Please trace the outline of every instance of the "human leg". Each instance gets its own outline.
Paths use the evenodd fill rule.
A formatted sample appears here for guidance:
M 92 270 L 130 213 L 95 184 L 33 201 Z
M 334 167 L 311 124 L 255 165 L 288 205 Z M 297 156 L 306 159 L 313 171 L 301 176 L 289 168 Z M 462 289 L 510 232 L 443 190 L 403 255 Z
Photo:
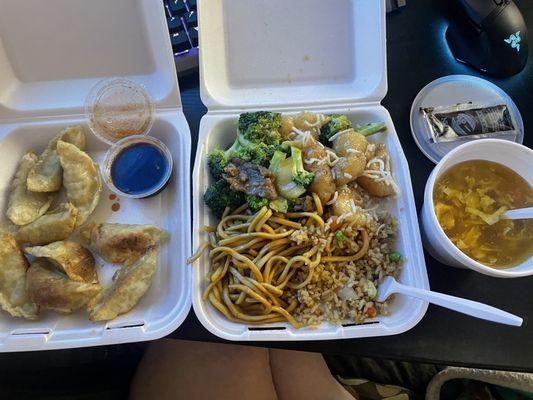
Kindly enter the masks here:
M 315 400 L 354 400 L 354 397 L 343 388 L 335 379 L 331 374 L 324 360 L 320 354 L 307 352 L 269 349 L 271 370 L 274 383 L 279 400 L 292 400 L 296 399 Z
M 131 385 L 130 396 L 132 400 L 203 399 L 232 400 L 238 399 L 251 400 L 277 400 L 270 370 L 268 349 L 224 344 L 219 344 L 183 341 L 166 339 L 153 342 L 146 352 L 141 362 Z

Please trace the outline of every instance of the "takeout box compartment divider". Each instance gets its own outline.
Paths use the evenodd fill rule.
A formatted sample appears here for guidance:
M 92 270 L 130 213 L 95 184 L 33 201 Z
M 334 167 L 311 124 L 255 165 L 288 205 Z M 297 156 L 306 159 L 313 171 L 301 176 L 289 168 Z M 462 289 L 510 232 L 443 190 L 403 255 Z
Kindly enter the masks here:
M 155 122 L 149 134 L 161 139 L 169 148 L 173 157 L 174 169 L 168 185 L 158 196 L 140 200 L 121 198 L 119 212 L 111 212 L 110 192 L 104 183 L 99 205 L 89 221 L 124 223 L 154 224 L 168 231 L 171 238 L 159 251 L 158 270 L 154 276 L 151 287 L 132 311 L 108 322 L 90 322 L 86 311 L 80 311 L 66 317 L 46 310 L 39 321 L 28 321 L 11 317 L 2 311 L 0 318 L 0 352 L 56 349 L 113 344 L 157 339 L 174 331 L 185 319 L 191 307 L 191 272 L 185 261 L 191 252 L 190 199 L 190 130 L 181 106 L 180 94 L 162 1 L 144 0 L 58 0 L 17 2 L 0 0 L 0 157 L 2 164 L 0 171 L 0 208 L 5 211 L 10 181 L 23 154 L 30 150 L 40 153 L 52 137 L 69 125 L 83 124 L 87 134 L 87 152 L 101 166 L 108 147 L 89 131 L 84 115 L 84 101 L 91 88 L 100 80 L 121 76 L 144 85 L 155 102 Z M 96 255 L 100 280 L 108 284 L 117 267 L 107 265 Z
M 198 144 L 193 174 L 193 249 L 205 241 L 199 227 L 218 223 L 203 202 L 203 194 L 211 181 L 206 163 L 206 153 L 216 147 L 226 148 L 234 142 L 239 114 L 246 111 L 265 110 L 294 114 L 304 110 L 325 113 L 342 113 L 359 123 L 382 121 L 387 124 L 387 132 L 373 135 L 370 141 L 385 142 L 390 152 L 394 176 L 403 191 L 397 200 L 389 202 L 392 212 L 401 223 L 397 246 L 405 260 L 401 281 L 420 288 L 429 288 L 408 165 L 389 113 L 380 103 L 387 91 L 386 66 L 385 4 L 384 0 L 337 0 L 334 8 L 327 2 L 319 0 L 199 0 L 200 64 L 200 89 L 202 100 L 209 110 L 200 123 Z M 209 266 L 209 259 L 205 254 L 193 267 L 193 307 L 200 321 L 212 333 L 227 340 L 322 340 L 391 335 L 406 331 L 418 323 L 427 309 L 426 302 L 398 295 L 391 306 L 391 315 L 379 317 L 360 325 L 336 326 L 326 323 L 315 329 L 307 328 L 295 329 L 289 323 L 252 326 L 230 322 L 202 298 Z

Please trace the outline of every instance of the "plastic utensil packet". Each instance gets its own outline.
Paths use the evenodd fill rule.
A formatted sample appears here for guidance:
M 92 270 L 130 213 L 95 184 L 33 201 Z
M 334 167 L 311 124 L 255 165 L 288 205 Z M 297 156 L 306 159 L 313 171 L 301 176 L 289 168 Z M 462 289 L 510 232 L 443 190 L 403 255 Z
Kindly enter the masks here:
M 489 138 L 515 139 L 519 133 L 515 125 L 507 106 L 503 104 L 490 106 L 486 105 L 476 104 L 470 102 L 447 106 L 429 107 L 420 109 L 431 133 L 431 141 L 435 143 L 469 139 Z

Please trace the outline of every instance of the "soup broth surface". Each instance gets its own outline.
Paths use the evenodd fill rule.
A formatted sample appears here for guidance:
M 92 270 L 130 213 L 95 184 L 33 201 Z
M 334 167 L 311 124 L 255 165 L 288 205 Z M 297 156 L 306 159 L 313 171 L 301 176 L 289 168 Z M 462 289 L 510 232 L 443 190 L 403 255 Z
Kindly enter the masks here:
M 488 266 L 496 268 L 508 268 L 519 264 L 533 255 L 533 219 L 525 220 L 512 220 L 502 219 L 501 215 L 507 210 L 533 206 L 533 188 L 519 175 L 511 169 L 498 163 L 482 160 L 472 160 L 456 164 L 442 174 L 436 183 L 433 194 L 434 208 L 439 223 L 450 240 L 462 251 L 470 257 Z

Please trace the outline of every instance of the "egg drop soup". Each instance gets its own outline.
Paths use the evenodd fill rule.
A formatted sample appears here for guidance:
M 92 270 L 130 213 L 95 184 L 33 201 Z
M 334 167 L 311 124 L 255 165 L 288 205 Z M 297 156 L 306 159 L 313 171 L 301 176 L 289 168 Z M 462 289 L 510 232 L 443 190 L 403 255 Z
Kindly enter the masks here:
M 508 268 L 518 265 L 533 255 L 533 219 L 525 220 L 510 220 L 502 218 L 502 214 L 508 210 L 533 206 L 533 188 L 518 174 L 506 166 L 493 162 L 481 160 L 471 160 L 454 165 L 443 173 L 436 183 L 433 194 L 434 208 L 439 223 L 450 240 L 464 253 L 482 264 L 495 268 Z

